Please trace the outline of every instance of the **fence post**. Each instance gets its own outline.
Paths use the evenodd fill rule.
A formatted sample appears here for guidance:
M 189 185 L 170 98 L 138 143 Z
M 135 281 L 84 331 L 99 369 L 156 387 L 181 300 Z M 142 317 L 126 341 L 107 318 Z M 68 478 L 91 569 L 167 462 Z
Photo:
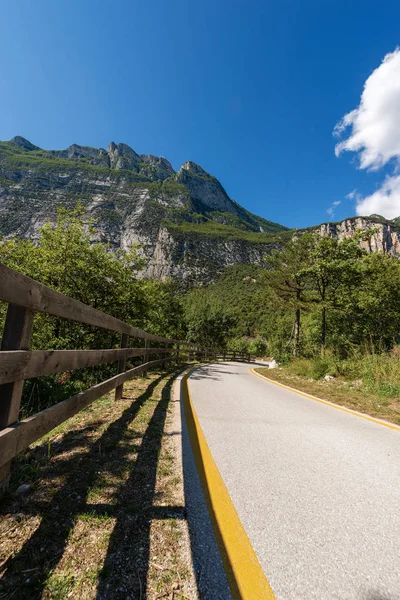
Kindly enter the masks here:
M 30 345 L 34 313 L 30 310 L 13 304 L 9 304 L 6 317 L 1 344 L 1 351 L 18 350 L 28 350 Z M 11 383 L 7 383 L 0 385 L 0 429 L 5 428 L 18 420 L 21 402 L 24 380 L 20 380 Z M 0 467 L 0 495 L 8 486 L 11 461 Z
M 162 368 L 165 369 L 166 367 L 166 361 L 164 360 L 162 364 Z M 164 345 L 165 351 L 168 347 L 168 343 L 165 343 Z M 165 359 L 167 355 L 167 353 L 165 352 L 163 353 L 164 359 Z
M 145 345 L 144 347 L 145 349 L 143 357 L 143 364 L 145 364 L 147 362 L 149 362 L 149 354 L 150 340 L 147 338 L 145 338 Z M 147 374 L 147 370 L 143 372 Z
M 122 399 L 123 393 L 123 384 L 120 385 L 115 388 L 115 400 L 119 400 Z M 118 362 L 118 374 L 123 373 L 126 369 L 126 359 L 120 359 Z M 122 332 L 121 337 L 121 342 L 120 346 L 121 348 L 125 348 L 127 347 L 128 339 L 128 335 Z
M 176 361 L 178 365 L 180 362 L 180 344 L 178 341 L 177 345 L 177 349 L 176 354 L 177 354 Z

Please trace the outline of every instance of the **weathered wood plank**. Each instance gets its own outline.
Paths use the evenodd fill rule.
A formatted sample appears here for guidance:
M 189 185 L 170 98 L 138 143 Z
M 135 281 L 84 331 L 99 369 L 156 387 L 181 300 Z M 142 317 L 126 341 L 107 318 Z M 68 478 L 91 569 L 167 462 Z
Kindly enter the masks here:
M 9 304 L 6 317 L 2 338 L 0 355 L 10 350 L 29 349 L 33 322 L 33 312 L 17 305 Z M 16 381 L 0 385 L 0 428 L 6 427 L 17 420 L 19 415 L 23 386 L 23 378 L 19 377 Z M 5 460 L 0 471 L 0 494 L 8 487 L 10 466 L 10 462 Z
M 62 294 L 32 279 L 5 266 L 0 263 L 0 300 L 24 307 L 34 311 L 49 314 L 94 326 L 127 334 L 132 337 L 141 338 L 146 338 L 164 343 L 169 339 L 147 333 L 141 329 L 131 326 L 116 318 L 84 304 L 84 303 Z
M 125 349 L 74 350 L 47 350 L 25 351 L 8 351 L 0 352 L 0 384 L 11 382 L 18 380 L 48 375 L 54 373 L 74 370 L 131 358 L 137 356 L 144 356 L 146 351 L 145 348 L 127 348 Z M 150 349 L 150 354 L 158 354 L 165 351 L 159 347 L 158 349 Z
M 160 365 L 165 360 L 172 361 L 175 357 L 171 356 L 146 363 L 133 368 L 110 379 L 100 383 L 28 418 L 12 425 L 0 431 L 0 467 L 11 460 L 15 456 L 35 441 L 83 409 L 102 396 L 108 393 L 126 381 L 154 366 Z

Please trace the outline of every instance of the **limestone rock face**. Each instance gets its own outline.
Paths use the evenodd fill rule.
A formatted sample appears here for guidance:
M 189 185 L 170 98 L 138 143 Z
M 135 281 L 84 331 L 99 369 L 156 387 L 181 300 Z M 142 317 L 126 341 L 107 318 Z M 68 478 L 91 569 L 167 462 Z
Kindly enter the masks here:
M 236 206 L 229 197 L 218 180 L 210 175 L 198 165 L 190 161 L 183 164 L 176 175 L 176 181 L 184 185 L 188 189 L 193 200 L 200 202 L 210 208 L 219 211 L 237 214 Z
M 110 168 L 115 169 L 122 169 L 138 171 L 138 165 L 140 161 L 140 157 L 131 147 L 127 145 L 122 143 L 116 144 L 113 142 L 111 142 L 108 147 L 107 153 L 108 153 L 110 164 Z
M 167 159 L 163 157 L 159 157 L 151 155 L 142 154 L 140 157 L 142 162 L 141 167 L 141 172 L 152 180 L 164 180 L 174 175 L 175 172 L 171 164 Z
M 101 166 L 109 169 L 110 163 L 107 151 L 101 148 L 99 149 L 85 146 L 81 146 L 77 144 L 73 144 L 66 149 L 59 151 L 48 151 L 52 156 L 74 160 L 82 160 L 86 161 L 90 164 Z
M 400 256 L 400 229 L 395 223 L 394 219 L 393 223 L 383 220 L 380 216 L 370 217 L 358 217 L 345 220 L 339 223 L 326 223 L 321 225 L 318 230 L 321 235 L 328 235 L 340 240 L 346 238 L 352 237 L 356 232 L 363 231 L 374 230 L 375 232 L 368 241 L 361 241 L 359 244 L 369 252 L 380 251 L 395 256 Z

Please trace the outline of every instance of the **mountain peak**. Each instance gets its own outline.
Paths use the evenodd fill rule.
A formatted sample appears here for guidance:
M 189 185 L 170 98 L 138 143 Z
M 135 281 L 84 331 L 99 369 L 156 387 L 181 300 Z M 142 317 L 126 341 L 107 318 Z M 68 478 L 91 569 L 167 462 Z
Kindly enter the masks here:
M 181 169 L 183 169 L 187 171 L 190 171 L 195 174 L 201 176 L 206 176 L 210 177 L 209 173 L 206 172 L 201 166 L 197 164 L 192 161 L 187 161 L 182 165 Z
M 25 138 L 21 136 L 15 136 L 9 141 L 12 143 L 18 146 L 27 151 L 37 150 L 41 149 L 37 146 L 33 145 L 30 141 Z
M 111 168 L 120 169 L 137 170 L 137 164 L 141 161 L 140 157 L 129 145 L 122 143 L 115 144 L 114 142 L 111 142 L 108 147 L 108 154 Z

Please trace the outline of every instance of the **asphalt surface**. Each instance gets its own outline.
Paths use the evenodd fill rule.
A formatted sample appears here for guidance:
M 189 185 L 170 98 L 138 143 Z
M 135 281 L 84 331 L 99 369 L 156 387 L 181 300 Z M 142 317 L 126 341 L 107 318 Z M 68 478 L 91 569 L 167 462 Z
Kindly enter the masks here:
M 253 365 L 238 363 L 220 363 L 199 368 L 189 378 L 189 388 L 198 418 L 208 443 L 240 518 L 267 577 L 278 600 L 400 600 L 400 432 L 322 404 L 267 382 L 250 373 L 249 368 Z

